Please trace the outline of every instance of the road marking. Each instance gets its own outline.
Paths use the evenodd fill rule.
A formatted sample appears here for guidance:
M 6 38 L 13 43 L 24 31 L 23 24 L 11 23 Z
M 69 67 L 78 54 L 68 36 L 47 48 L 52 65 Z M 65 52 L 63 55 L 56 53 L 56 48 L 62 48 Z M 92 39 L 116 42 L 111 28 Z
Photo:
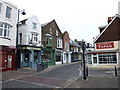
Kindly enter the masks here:
M 34 75 L 29 75 L 35 77 L 41 77 L 46 78 L 50 79 L 48 78 L 52 79 L 63 80 L 67 80 L 69 79 L 57 78 L 50 77 L 44 76 L 42 76 L 38 75 L 40 76 L 36 75 L 38 76 Z
M 73 81 L 72 79 L 70 83 L 63 87 L 65 88 L 73 83 L 81 77 L 76 77 L 78 78 L 74 78 Z
M 48 85 L 42 84 L 30 82 L 21 80 L 13 80 L 15 81 L 27 83 L 37 85 L 46 86 L 56 88 L 54 87 L 59 88 L 61 87 L 59 87 Z

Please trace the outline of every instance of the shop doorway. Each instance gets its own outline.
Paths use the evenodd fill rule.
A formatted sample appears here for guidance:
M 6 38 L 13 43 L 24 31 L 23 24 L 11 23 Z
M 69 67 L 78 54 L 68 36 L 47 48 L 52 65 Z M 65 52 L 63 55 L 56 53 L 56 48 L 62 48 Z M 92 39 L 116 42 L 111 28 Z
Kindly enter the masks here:
M 93 65 L 97 65 L 98 64 L 97 55 L 98 54 L 93 54 Z
M 29 53 L 26 53 L 25 56 L 23 63 L 24 68 L 25 67 L 29 67 Z
M 8 55 L 8 61 L 7 66 L 8 68 L 12 68 L 12 55 Z

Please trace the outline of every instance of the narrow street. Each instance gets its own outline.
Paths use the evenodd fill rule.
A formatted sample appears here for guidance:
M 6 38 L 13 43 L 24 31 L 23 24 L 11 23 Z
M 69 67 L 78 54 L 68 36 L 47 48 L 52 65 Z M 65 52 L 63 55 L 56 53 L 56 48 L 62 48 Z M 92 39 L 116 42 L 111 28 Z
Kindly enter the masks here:
M 73 64 L 68 64 L 58 67 L 55 68 L 51 70 L 48 70 L 42 73 L 40 71 L 38 74 L 34 75 L 30 75 L 26 77 L 14 80 L 10 80 L 12 79 L 3 82 L 2 86 L 4 87 L 2 88 L 59 88 L 63 87 L 62 88 L 67 86 L 71 83 L 77 79 L 78 79 L 79 75 L 79 71 L 80 63 L 75 63 Z
M 118 86 L 118 79 L 114 74 L 114 68 L 94 68 L 96 67 L 89 68 L 89 74 L 87 78 L 87 80 L 83 80 L 82 77 L 82 69 L 79 62 L 77 62 L 75 63 L 65 64 L 57 66 L 53 66 L 53 68 L 49 68 L 42 72 L 38 72 L 35 74 L 30 74 L 21 78 L 15 79 L 11 79 L 3 81 L 3 85 L 2 83 L 3 88 L 86 88 L 84 87 L 92 88 L 90 87 L 97 88 L 95 87 L 102 88 L 100 87 L 107 88 L 117 88 Z M 100 83 L 99 85 L 96 83 Z M 33 73 L 35 73 L 34 71 Z

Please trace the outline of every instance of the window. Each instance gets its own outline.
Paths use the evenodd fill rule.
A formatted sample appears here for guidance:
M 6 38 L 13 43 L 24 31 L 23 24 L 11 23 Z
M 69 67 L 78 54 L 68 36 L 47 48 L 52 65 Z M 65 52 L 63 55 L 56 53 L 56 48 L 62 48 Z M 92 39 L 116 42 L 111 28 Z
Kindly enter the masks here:
M 62 48 L 62 39 L 57 39 L 57 48 Z
M 13 9 L 7 6 L 6 11 L 6 17 L 10 19 L 11 17 L 11 10 Z
M 0 14 L 1 16 L 2 8 L 2 3 L 0 3 Z
M 114 53 L 110 53 L 108 54 L 100 54 L 98 55 L 99 59 L 99 63 L 102 64 L 112 64 L 117 63 L 117 61 L 116 54 Z
M 31 43 L 32 42 L 38 43 L 38 34 L 32 34 L 31 37 L 32 35 L 31 39 Z
M 0 36 L 5 37 L 9 37 L 10 31 L 11 26 L 9 24 L 0 22 Z
M 38 42 L 38 35 L 34 35 L 34 42 Z
M 19 33 L 20 39 L 20 45 L 22 42 L 22 33 Z
M 52 28 L 48 29 L 51 31 L 49 31 L 51 35 L 52 33 Z
M 37 23 L 33 22 L 33 29 L 37 29 Z
M 52 37 L 50 37 L 46 36 L 46 42 L 45 40 L 46 43 L 44 44 L 48 45 L 52 45 Z
M 58 36 L 58 30 L 56 30 L 56 36 Z
M 68 52 L 69 48 L 69 44 L 70 43 L 66 42 L 66 49 Z

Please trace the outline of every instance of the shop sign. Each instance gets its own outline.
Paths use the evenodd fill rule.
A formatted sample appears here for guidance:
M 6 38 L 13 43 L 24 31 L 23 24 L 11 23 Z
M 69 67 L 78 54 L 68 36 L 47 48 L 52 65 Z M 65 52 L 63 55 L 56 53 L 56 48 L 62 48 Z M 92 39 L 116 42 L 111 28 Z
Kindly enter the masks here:
M 114 48 L 114 43 L 112 42 L 109 42 L 105 43 L 97 43 L 96 45 L 96 49 L 105 49 Z

